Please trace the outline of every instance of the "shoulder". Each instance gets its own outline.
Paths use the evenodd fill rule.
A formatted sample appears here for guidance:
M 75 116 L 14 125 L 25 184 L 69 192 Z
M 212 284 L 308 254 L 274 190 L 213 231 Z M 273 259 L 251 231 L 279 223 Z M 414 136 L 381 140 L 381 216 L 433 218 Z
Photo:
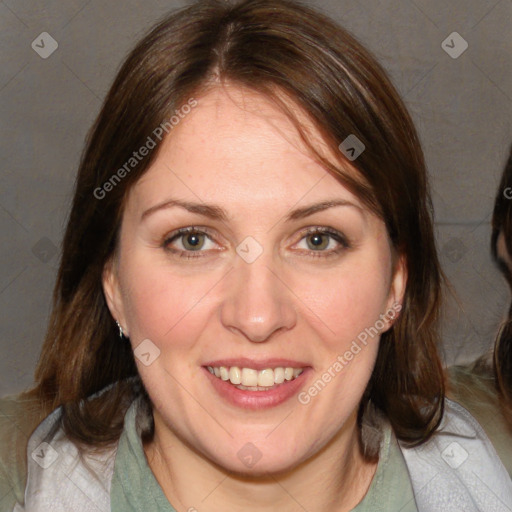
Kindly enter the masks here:
M 83 512 L 96 512 L 110 510 L 110 488 L 118 441 L 108 446 L 99 446 L 80 443 L 68 436 L 62 424 L 63 409 L 60 405 L 40 423 L 30 437 L 26 446 L 27 460 L 26 483 L 22 500 L 15 510 L 38 511 L 67 512 L 71 510 L 79 510 Z M 19 507 L 23 502 L 24 508 Z
M 448 396 L 470 412 L 482 427 L 494 446 L 508 472 L 512 477 L 512 425 L 509 425 L 504 416 L 498 395 L 494 385 L 494 377 L 490 365 L 480 364 L 478 361 L 468 366 L 454 366 L 448 369 L 447 373 L 448 379 Z
M 495 450 L 482 428 L 472 415 L 459 404 L 445 399 L 445 412 L 441 425 L 429 440 L 418 446 L 408 446 L 403 442 L 399 442 L 410 474 L 416 498 L 421 511 L 453 510 L 453 503 L 457 502 L 458 510 L 469 512 L 478 512 L 492 510 L 507 510 L 502 507 L 502 503 L 512 503 L 512 482 L 504 466 L 500 462 Z
M 23 503 L 23 499 L 27 475 L 27 449 L 28 441 L 33 432 L 44 417 L 38 400 L 26 393 L 0 398 L 0 509 L 5 510 L 11 509 L 16 501 Z

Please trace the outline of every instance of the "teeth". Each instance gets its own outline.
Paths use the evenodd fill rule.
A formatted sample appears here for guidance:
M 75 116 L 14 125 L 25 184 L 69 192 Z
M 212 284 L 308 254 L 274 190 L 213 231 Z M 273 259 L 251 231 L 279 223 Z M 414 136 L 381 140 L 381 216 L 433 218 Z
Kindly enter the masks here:
M 276 384 L 280 384 L 284 382 L 285 378 L 285 372 L 284 368 L 280 367 L 274 369 L 274 380 Z
M 242 370 L 241 383 L 242 385 L 250 387 L 251 386 L 257 386 L 258 384 L 258 373 L 256 370 L 247 368 L 243 368 Z
M 237 385 L 237 384 L 241 384 L 241 370 L 237 367 L 231 367 L 229 371 L 229 379 L 231 383 Z
M 229 381 L 240 389 L 246 390 L 257 391 L 264 390 L 272 387 L 276 384 L 282 384 L 285 380 L 290 381 L 296 378 L 303 372 L 303 368 L 282 367 L 268 368 L 260 371 L 250 368 L 240 368 L 235 366 L 228 368 L 223 366 L 219 367 L 215 367 L 207 366 L 208 370 L 217 377 L 225 381 Z
M 259 372 L 258 371 L 257 382 L 258 386 L 264 387 L 268 387 L 273 386 L 275 382 L 274 371 L 275 370 L 270 369 L 266 369 Z

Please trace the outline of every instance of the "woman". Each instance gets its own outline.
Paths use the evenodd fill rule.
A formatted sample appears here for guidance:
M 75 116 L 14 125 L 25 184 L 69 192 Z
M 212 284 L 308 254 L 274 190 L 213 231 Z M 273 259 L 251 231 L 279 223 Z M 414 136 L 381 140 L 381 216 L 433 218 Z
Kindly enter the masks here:
M 264 510 L 355 511 L 505 510 L 503 503 L 512 503 L 512 483 L 479 425 L 462 408 L 444 399 L 443 375 L 436 349 L 440 283 L 423 155 L 409 115 L 380 66 L 351 36 L 316 11 L 287 0 L 247 0 L 235 3 L 200 1 L 162 21 L 131 53 L 115 81 L 92 132 L 80 167 L 56 288 L 54 308 L 32 395 L 42 402 L 45 419 L 29 440 L 27 489 L 13 510 Z
M 455 366 L 449 369 L 449 395 L 469 410 L 484 428 L 491 440 L 508 472 L 512 477 L 512 304 L 509 308 L 507 320 L 503 323 L 491 353 L 484 355 L 468 366 Z M 512 261 L 510 256 L 512 252 L 512 147 L 502 176 L 493 211 L 491 243 L 491 253 L 512 290 Z

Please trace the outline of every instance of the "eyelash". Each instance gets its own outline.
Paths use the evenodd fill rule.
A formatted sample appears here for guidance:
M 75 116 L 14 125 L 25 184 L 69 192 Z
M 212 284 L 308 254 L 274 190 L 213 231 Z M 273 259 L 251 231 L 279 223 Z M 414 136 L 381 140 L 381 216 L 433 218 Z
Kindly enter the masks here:
M 335 256 L 347 249 L 351 248 L 351 245 L 343 234 L 333 229 L 324 227 L 310 227 L 302 232 L 299 242 L 308 236 L 315 234 L 328 235 L 340 245 L 336 249 L 328 251 L 305 251 L 309 256 L 327 258 Z M 176 240 L 188 234 L 194 234 L 205 235 L 213 241 L 212 235 L 209 229 L 192 226 L 185 228 L 180 228 L 166 237 L 161 246 L 167 251 L 180 258 L 191 259 L 205 257 L 200 254 L 208 251 L 188 251 L 178 250 L 170 248 L 170 244 Z

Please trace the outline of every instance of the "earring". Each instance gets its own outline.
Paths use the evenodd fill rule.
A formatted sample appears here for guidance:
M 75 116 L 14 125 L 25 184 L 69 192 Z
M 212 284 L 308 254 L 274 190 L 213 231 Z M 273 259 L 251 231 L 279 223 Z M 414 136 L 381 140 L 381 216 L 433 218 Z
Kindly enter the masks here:
M 124 336 L 123 330 L 119 322 L 117 321 L 116 322 L 117 326 L 118 326 L 119 332 L 119 336 L 122 340 Z

